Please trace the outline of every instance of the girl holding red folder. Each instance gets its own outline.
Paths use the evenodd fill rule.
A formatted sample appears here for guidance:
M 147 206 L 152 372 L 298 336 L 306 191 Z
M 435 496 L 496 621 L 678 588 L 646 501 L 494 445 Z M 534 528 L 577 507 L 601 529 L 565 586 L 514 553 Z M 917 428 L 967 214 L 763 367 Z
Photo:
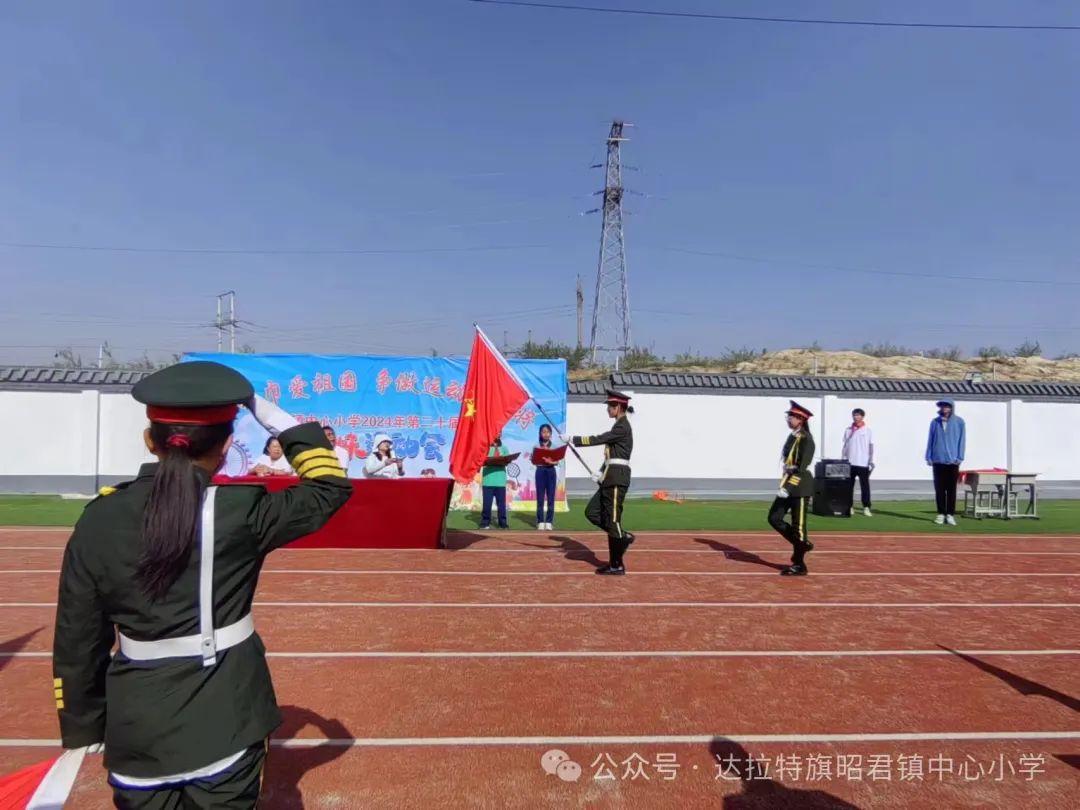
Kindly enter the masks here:
M 551 457 L 545 457 L 543 451 L 553 449 L 551 426 L 545 424 L 540 427 L 538 437 L 538 443 L 534 449 L 536 472 L 535 476 L 536 490 L 537 529 L 551 531 L 553 527 L 554 506 L 557 481 L 557 462 Z

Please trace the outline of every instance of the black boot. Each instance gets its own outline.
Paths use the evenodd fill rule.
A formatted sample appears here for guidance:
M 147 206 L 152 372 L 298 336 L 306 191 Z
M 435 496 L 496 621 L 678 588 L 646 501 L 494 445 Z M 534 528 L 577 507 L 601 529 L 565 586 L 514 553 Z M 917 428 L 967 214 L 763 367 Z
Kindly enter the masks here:
M 597 570 L 597 575 L 624 575 L 625 573 L 622 562 L 622 552 L 623 550 L 621 541 L 615 538 L 608 537 L 609 555 L 609 564 Z
M 792 558 L 792 565 L 779 573 L 784 576 L 804 576 L 808 574 L 808 570 L 804 562 L 805 554 L 812 546 L 797 543 Z

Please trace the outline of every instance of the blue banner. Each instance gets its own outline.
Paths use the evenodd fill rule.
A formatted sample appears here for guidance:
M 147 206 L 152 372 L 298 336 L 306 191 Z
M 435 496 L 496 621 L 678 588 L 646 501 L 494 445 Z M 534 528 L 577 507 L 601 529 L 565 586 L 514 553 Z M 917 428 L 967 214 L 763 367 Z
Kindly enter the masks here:
M 449 478 L 449 455 L 457 425 L 468 358 L 205 353 L 184 355 L 183 361 L 209 360 L 234 368 L 251 382 L 256 392 L 304 422 L 316 422 L 334 429 L 338 445 L 348 452 L 350 478 L 360 478 L 366 458 L 378 433 L 388 435 L 394 443 L 394 455 L 405 459 L 405 475 Z M 507 500 L 509 510 L 535 511 L 535 469 L 529 460 L 541 425 L 548 422 L 530 401 L 511 420 L 501 433 L 505 446 L 521 456 L 508 466 Z M 554 435 L 565 432 L 567 379 L 565 360 L 508 360 L 511 366 L 553 421 Z M 269 436 L 244 408 L 238 418 L 233 446 L 222 473 L 232 476 L 246 475 L 262 454 Z M 480 509 L 480 476 L 469 487 L 455 486 L 452 509 Z M 566 512 L 564 463 L 559 468 L 555 509 Z

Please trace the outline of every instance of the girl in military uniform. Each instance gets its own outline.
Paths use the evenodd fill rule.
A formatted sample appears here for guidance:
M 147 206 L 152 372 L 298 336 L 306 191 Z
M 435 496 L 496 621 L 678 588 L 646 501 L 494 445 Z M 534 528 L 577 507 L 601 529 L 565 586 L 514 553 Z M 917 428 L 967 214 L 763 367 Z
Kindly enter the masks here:
M 633 447 L 633 437 L 628 415 L 634 411 L 629 403 L 630 397 L 617 391 L 608 390 L 606 403 L 609 417 L 615 420 L 611 430 L 598 436 L 559 436 L 563 441 L 578 447 L 603 446 L 605 459 L 599 475 L 593 477 L 600 487 L 586 506 L 585 515 L 589 521 L 608 534 L 609 564 L 596 570 L 600 575 L 622 575 L 626 573 L 623 561 L 624 552 L 634 540 L 634 535 L 622 529 L 622 518 L 626 495 L 631 481 L 630 459 Z
M 158 463 L 144 465 L 136 478 L 88 504 L 65 549 L 59 587 L 53 657 L 54 686 L 63 746 L 68 749 L 104 745 L 104 762 L 118 809 L 254 808 L 258 800 L 269 735 L 281 722 L 261 639 L 255 631 L 250 610 L 265 554 L 322 527 L 351 495 L 350 484 L 319 424 L 298 424 L 280 408 L 258 397 L 242 375 L 218 363 L 179 363 L 142 380 L 132 394 L 146 406 L 150 424 L 143 439 Z M 228 451 L 239 403 L 246 403 L 257 421 L 280 441 L 300 484 L 271 494 L 260 486 L 210 486 Z M 116 639 L 119 653 L 109 655 Z
M 806 525 L 807 503 L 813 492 L 813 477 L 809 467 L 815 453 L 815 444 L 806 424 L 812 413 L 792 400 L 786 415 L 791 432 L 785 442 L 782 452 L 783 475 L 777 495 L 770 509 L 768 517 L 769 524 L 793 545 L 792 565 L 779 573 L 786 576 L 801 576 L 809 573 L 804 562 L 805 554 L 814 548 L 808 538 Z M 791 523 L 785 522 L 785 515 L 791 512 Z

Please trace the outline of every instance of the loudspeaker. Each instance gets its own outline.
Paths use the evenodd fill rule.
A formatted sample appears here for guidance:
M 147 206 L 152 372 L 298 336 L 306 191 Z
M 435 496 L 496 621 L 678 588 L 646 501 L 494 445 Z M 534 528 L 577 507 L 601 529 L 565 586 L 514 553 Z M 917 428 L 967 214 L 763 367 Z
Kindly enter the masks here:
M 847 461 L 821 460 L 815 466 L 814 493 L 812 497 L 811 511 L 814 515 L 850 518 L 852 503 L 852 492 L 850 484 L 850 466 Z

